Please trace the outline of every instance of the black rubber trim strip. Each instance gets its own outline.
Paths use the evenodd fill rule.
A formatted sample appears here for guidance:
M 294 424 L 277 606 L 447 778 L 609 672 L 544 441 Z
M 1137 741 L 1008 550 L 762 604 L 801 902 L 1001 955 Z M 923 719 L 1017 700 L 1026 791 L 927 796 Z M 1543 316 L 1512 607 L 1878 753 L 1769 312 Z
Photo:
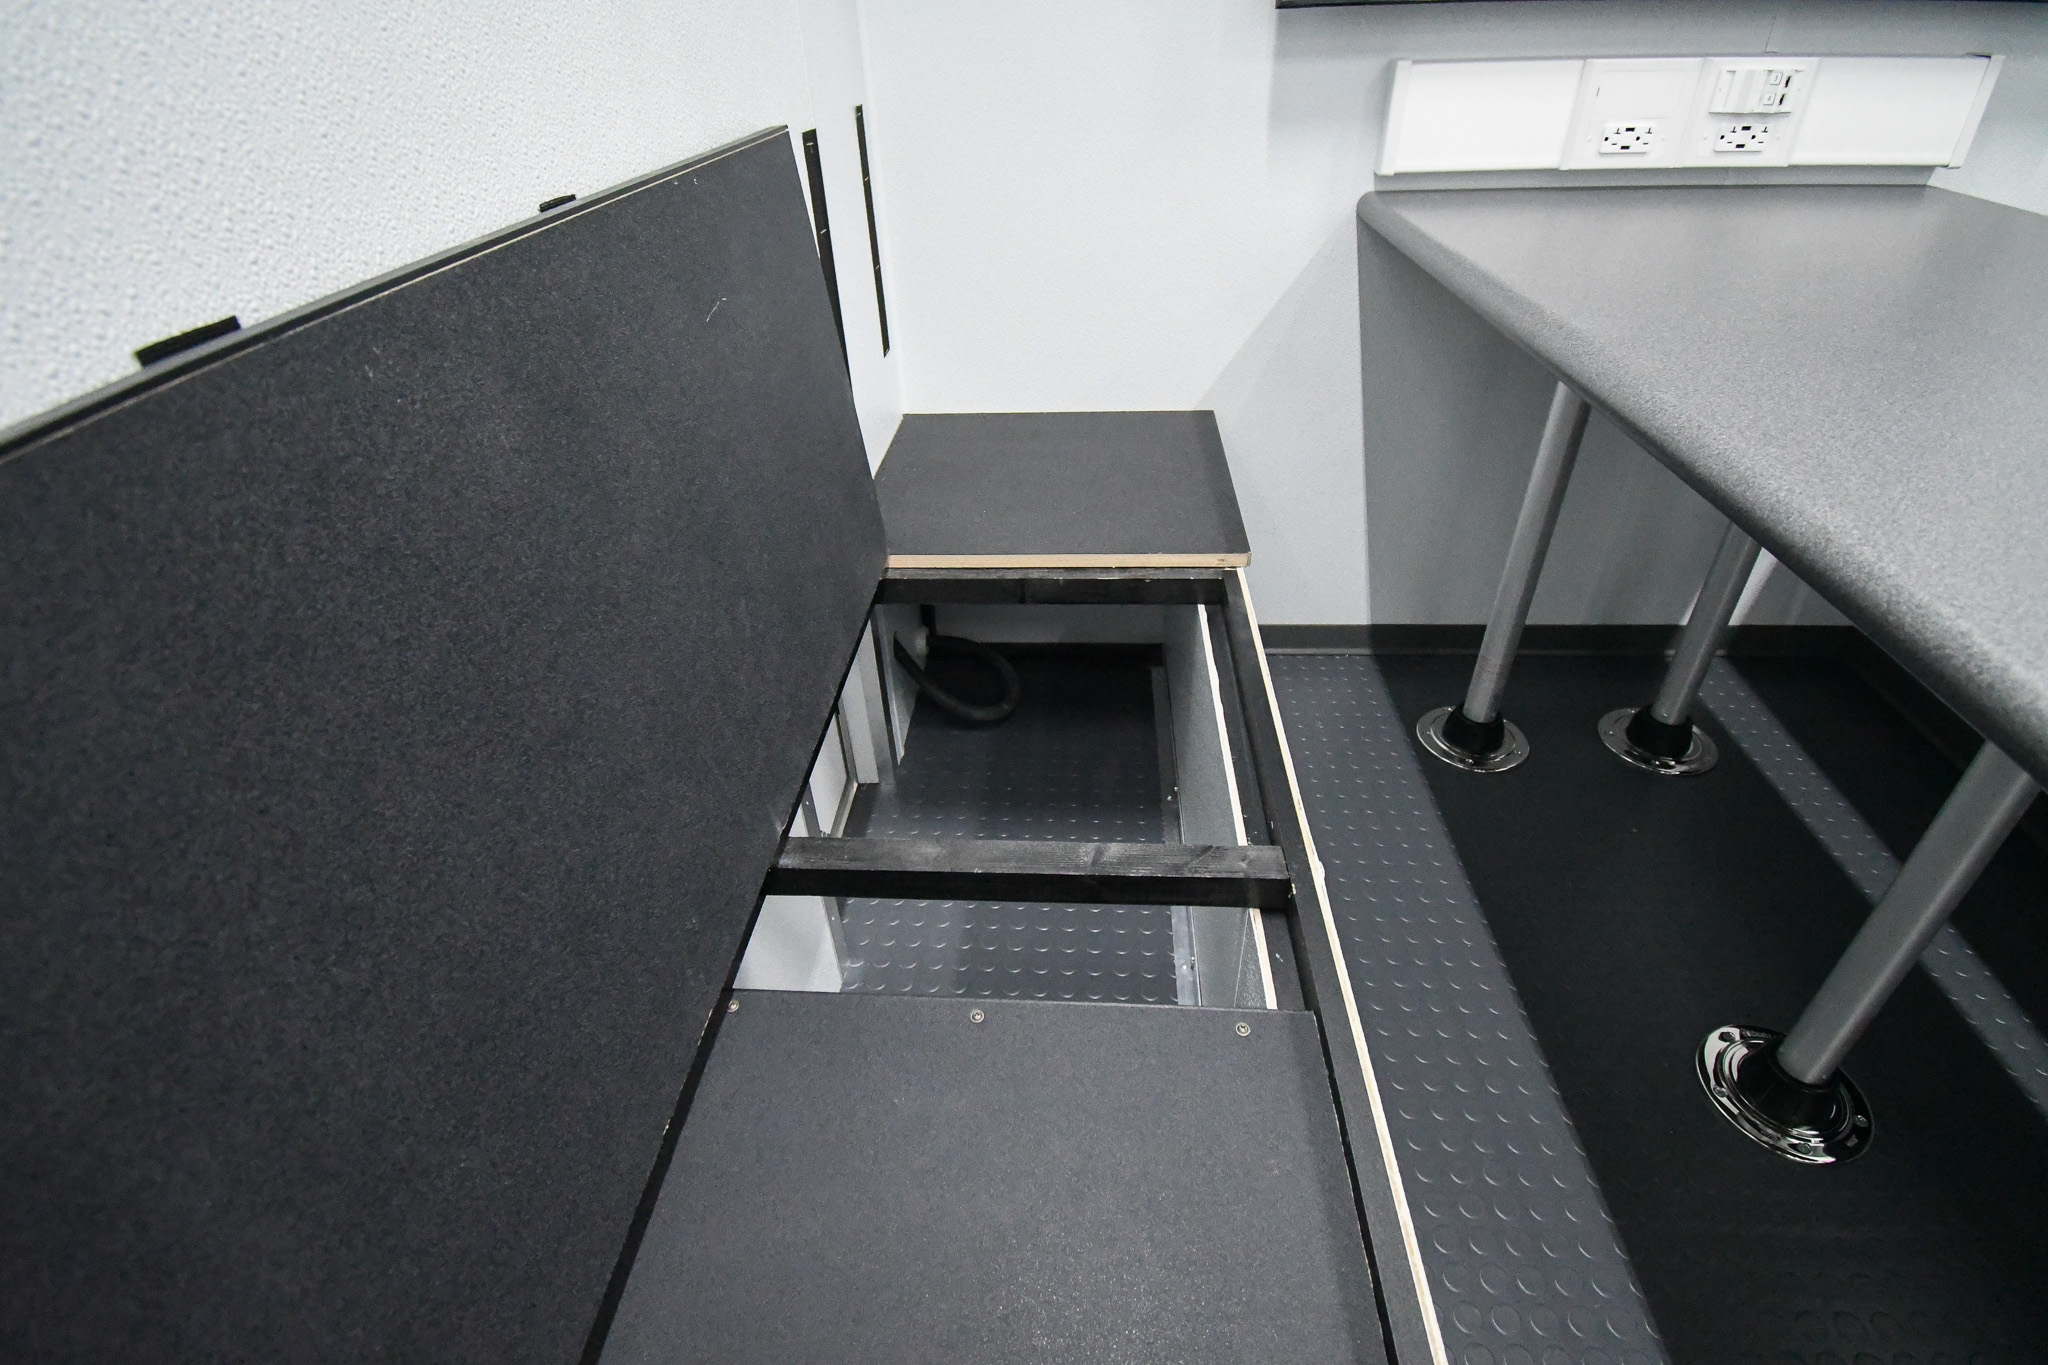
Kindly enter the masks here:
M 802 133 L 801 138 L 820 262 L 843 360 L 849 364 L 840 295 L 832 246 L 824 180 L 817 131 L 812 129 Z
M 878 230 L 872 185 L 863 105 L 855 105 L 855 121 L 862 185 L 865 206 L 873 272 L 881 347 L 883 356 L 889 355 L 891 347 L 879 246 Z

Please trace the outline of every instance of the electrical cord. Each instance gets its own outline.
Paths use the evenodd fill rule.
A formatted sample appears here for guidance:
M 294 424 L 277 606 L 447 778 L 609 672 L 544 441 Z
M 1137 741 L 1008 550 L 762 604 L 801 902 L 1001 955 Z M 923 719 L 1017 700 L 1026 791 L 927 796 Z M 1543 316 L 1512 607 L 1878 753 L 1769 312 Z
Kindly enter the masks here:
M 991 705 L 978 705 L 965 701 L 942 688 L 929 675 L 900 637 L 892 637 L 894 657 L 921 693 L 941 709 L 966 724 L 980 726 L 997 724 L 1013 712 L 1021 697 L 1021 683 L 1013 665 L 997 651 L 983 643 L 965 638 L 937 634 L 935 609 L 926 606 L 921 613 L 926 635 L 927 659 L 938 657 L 975 658 L 988 666 L 998 677 L 1003 687 L 1002 701 Z

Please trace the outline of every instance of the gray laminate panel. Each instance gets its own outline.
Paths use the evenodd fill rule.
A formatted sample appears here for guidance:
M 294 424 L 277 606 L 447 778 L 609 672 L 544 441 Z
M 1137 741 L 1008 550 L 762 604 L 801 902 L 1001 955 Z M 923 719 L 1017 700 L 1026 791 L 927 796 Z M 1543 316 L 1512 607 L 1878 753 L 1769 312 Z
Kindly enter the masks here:
M 1269 1365 L 1385 1361 L 1381 1330 L 1314 1017 L 1305 1013 L 743 991 L 721 1025 L 603 1355 L 609 1365 L 1090 1361 Z
M 1102 558 L 1125 562 L 1243 563 L 1250 551 L 1213 412 L 1205 411 L 913 414 L 905 417 L 876 476 L 892 559 L 937 557 L 1015 563 Z
M 0 451 L 0 1282 L 0 1357 L 9 1360 L 573 1360 L 585 1345 L 712 1009 L 719 1005 L 884 563 L 881 527 L 789 141 L 780 131 L 531 222 L 150 372 L 15 435 Z
M 2048 775 L 2048 280 L 2048 218 L 1937 189 L 1887 186 L 1418 191 L 1364 196 L 1360 218 L 1599 405 L 2037 775 Z

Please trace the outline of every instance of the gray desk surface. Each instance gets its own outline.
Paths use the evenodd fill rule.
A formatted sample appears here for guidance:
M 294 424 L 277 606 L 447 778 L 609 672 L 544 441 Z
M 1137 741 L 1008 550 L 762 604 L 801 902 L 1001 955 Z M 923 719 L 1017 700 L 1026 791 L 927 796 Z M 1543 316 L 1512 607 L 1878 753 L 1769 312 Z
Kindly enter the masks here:
M 927 568 L 1161 566 L 1206 567 L 1246 564 L 1249 548 L 1214 415 L 1206 411 L 1128 412 L 913 414 L 905 417 L 877 474 L 876 487 L 887 531 L 890 566 Z
M 2048 297 L 2048 218 L 1926 187 L 1832 186 L 1441 191 L 1367 194 L 1360 218 L 1609 414 L 2032 772 L 2048 776 Z

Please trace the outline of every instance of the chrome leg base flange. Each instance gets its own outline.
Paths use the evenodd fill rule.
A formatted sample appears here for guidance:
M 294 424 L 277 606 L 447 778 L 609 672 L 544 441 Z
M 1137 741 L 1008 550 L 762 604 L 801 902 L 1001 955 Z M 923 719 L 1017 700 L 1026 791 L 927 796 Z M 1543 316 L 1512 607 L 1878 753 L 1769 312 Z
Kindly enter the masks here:
M 1529 756 L 1529 745 L 1523 733 L 1511 722 L 1503 721 L 1504 735 L 1501 747 L 1491 754 L 1472 754 L 1451 744 L 1444 736 L 1444 724 L 1453 707 L 1439 707 L 1425 714 L 1417 723 L 1416 734 L 1423 747 L 1435 757 L 1464 770 L 1480 773 L 1496 773 L 1515 768 Z
M 1689 746 L 1684 756 L 1674 759 L 1657 756 L 1640 748 L 1629 739 L 1626 731 L 1638 708 L 1623 708 L 1604 715 L 1599 724 L 1600 737 L 1608 749 L 1629 764 L 1653 773 L 1672 776 L 1696 775 L 1712 769 L 1718 760 L 1718 747 L 1704 732 L 1695 726 Z
M 1726 1025 L 1708 1033 L 1696 1058 L 1697 1074 L 1712 1103 L 1732 1124 L 1757 1143 L 1786 1158 L 1806 1164 L 1836 1164 L 1861 1155 L 1868 1147 L 1874 1131 L 1870 1109 L 1857 1087 L 1839 1072 L 1827 1087 L 1830 1093 L 1826 1116 L 1813 1124 L 1789 1123 L 1758 1108 L 1750 1093 L 1755 1087 L 1737 1083 L 1745 1062 L 1754 1057 L 1753 1065 L 1769 1064 L 1769 1055 L 1783 1036 L 1766 1029 Z

